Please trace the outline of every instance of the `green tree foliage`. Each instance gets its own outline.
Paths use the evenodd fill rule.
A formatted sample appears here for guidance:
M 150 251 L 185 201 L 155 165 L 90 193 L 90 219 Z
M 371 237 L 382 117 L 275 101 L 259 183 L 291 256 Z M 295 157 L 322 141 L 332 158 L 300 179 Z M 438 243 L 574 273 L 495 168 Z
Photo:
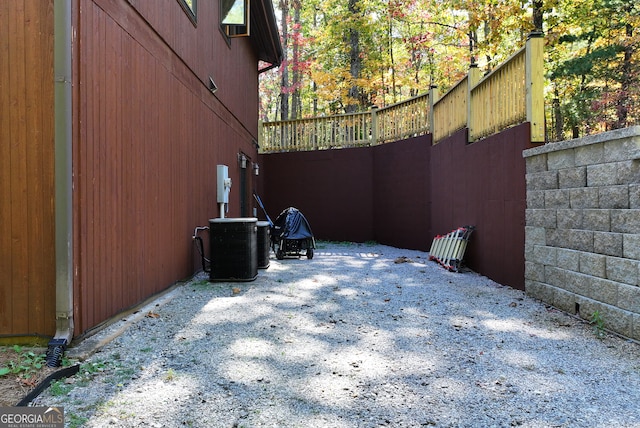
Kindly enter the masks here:
M 444 92 L 465 75 L 472 64 L 488 73 L 522 46 L 532 31 L 543 31 L 546 37 L 547 107 L 551 138 L 559 139 L 639 123 L 640 94 L 638 49 L 640 42 L 639 6 L 627 0 L 280 0 L 277 5 L 282 13 L 283 43 L 287 57 L 279 69 L 261 75 L 261 117 L 265 120 L 289 119 L 367 110 L 373 106 L 383 107 L 428 91 L 432 85 Z
M 624 0 L 597 0 L 586 2 L 560 0 L 549 21 L 549 30 L 547 36 L 548 71 L 552 96 L 554 130 L 552 138 L 557 140 L 569 137 L 578 137 L 585 134 L 629 126 L 638 122 L 640 102 L 639 62 L 637 56 L 640 38 L 636 29 L 640 22 L 638 5 Z
M 469 44 L 466 29 L 466 14 L 461 11 L 453 11 L 441 2 L 426 0 L 416 0 L 410 1 L 396 0 L 389 3 L 387 14 L 389 29 L 389 44 L 394 54 L 389 68 L 392 72 L 391 87 L 389 91 L 390 97 L 383 98 L 379 103 L 383 105 L 396 102 L 425 92 L 432 86 L 449 87 L 461 78 L 466 73 L 469 63 Z

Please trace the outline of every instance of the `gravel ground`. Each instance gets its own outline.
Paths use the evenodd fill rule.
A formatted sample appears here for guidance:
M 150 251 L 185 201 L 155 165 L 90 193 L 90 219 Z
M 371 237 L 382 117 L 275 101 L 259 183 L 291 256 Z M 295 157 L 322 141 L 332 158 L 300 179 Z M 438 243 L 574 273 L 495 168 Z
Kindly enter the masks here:
M 428 253 L 376 245 L 320 243 L 313 260 L 297 259 L 276 260 L 251 283 L 209 283 L 203 274 L 176 288 L 135 314 L 112 325 L 69 351 L 69 355 L 86 356 L 79 374 L 45 390 L 32 405 L 64 406 L 67 426 L 180 427 L 415 427 L 426 426 L 451 427 L 640 427 L 640 344 L 606 333 L 601 339 L 592 326 L 472 272 L 450 273 L 428 260 Z

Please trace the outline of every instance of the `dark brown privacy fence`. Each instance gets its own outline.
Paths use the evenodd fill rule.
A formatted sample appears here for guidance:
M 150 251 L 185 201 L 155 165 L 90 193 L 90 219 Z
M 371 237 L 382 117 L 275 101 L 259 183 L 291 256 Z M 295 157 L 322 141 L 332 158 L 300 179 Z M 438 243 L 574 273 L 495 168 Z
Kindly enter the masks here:
M 524 220 L 526 204 L 525 185 L 525 164 L 521 152 L 530 146 L 530 125 L 522 124 L 472 144 L 467 144 L 467 132 L 463 129 L 433 146 L 430 134 L 379 146 L 331 150 L 266 154 L 259 156 L 264 178 L 261 196 L 270 215 L 274 217 L 283 209 L 293 205 L 305 214 L 317 239 L 363 242 L 373 241 L 398 247 L 428 251 L 433 237 L 464 225 L 472 225 L 476 227 L 466 254 L 470 268 L 503 284 L 522 289 L 524 285 Z

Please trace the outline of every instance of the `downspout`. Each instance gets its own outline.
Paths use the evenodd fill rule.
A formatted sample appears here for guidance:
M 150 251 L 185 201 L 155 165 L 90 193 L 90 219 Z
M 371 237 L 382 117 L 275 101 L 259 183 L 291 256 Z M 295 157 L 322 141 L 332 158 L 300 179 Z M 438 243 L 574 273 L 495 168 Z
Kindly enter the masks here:
M 49 343 L 46 360 L 49 367 L 56 367 L 60 365 L 63 353 L 72 340 L 74 327 L 73 318 L 73 241 L 72 202 L 72 83 L 71 79 L 72 61 L 72 1 L 64 0 L 54 0 L 54 122 L 55 132 L 54 136 L 55 158 L 55 252 L 56 274 L 56 333 Z

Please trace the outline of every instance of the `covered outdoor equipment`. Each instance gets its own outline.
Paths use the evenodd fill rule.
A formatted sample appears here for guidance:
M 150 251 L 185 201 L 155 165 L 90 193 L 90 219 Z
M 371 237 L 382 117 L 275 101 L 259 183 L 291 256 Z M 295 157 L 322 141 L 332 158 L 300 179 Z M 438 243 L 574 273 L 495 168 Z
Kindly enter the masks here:
M 282 260 L 287 256 L 292 256 L 299 257 L 302 251 L 306 251 L 306 258 L 312 259 L 316 247 L 314 238 L 309 223 L 302 213 L 297 209 L 293 207 L 289 207 L 280 213 L 273 224 L 271 232 L 271 246 L 278 260 Z

